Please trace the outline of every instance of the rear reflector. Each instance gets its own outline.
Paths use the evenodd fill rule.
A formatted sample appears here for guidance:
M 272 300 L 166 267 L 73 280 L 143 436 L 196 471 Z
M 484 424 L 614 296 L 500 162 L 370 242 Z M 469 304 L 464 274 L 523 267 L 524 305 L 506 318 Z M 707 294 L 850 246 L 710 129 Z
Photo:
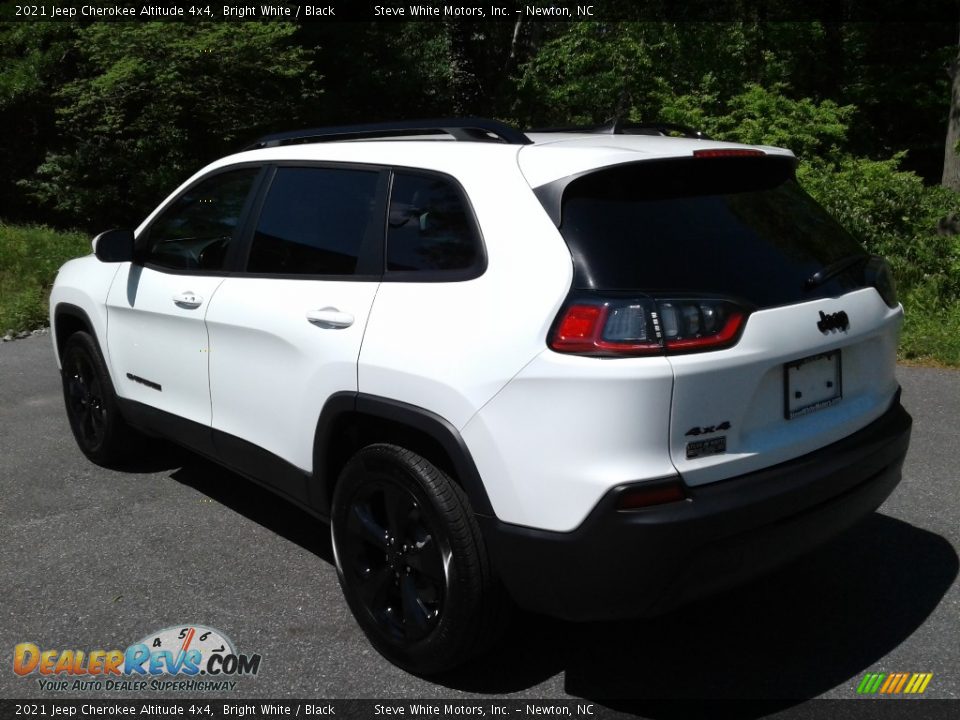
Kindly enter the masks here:
M 718 148 L 714 149 L 704 149 L 692 151 L 695 158 L 712 158 L 735 157 L 762 157 L 767 155 L 764 151 L 752 149 Z
M 642 508 L 685 500 L 686 496 L 680 481 L 671 481 L 667 483 L 659 483 L 648 485 L 638 485 L 625 490 L 618 495 L 617 502 L 617 510 L 634 510 Z

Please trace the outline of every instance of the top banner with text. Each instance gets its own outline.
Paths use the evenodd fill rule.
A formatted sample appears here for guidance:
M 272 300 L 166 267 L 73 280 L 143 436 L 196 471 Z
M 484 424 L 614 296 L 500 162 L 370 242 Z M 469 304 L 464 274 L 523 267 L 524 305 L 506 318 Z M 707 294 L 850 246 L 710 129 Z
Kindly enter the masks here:
M 329 2 L 207 2 L 200 0 L 185 2 L 106 0 L 57 0 L 35 3 L 4 0 L 0 3 L 0 20 L 19 22 L 140 22 L 163 21 L 190 22 L 308 22 L 371 21 L 481 22 L 676 21 L 720 22 L 724 21 L 771 22 L 818 20 L 826 22 L 959 22 L 960 4 L 954 0 L 582 0 L 575 2 L 564 0 L 498 0 L 446 2 L 426 1 L 420 2 L 333 0 Z

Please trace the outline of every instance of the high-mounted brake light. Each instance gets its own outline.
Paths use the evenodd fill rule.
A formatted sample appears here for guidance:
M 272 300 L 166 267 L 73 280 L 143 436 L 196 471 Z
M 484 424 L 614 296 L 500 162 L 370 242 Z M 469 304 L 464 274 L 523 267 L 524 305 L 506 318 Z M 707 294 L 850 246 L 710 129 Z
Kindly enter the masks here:
M 766 156 L 765 152 L 760 150 L 752 149 L 719 148 L 713 149 L 702 149 L 693 151 L 693 157 L 698 158 L 712 158 L 735 157 L 761 157 Z
M 584 297 L 574 299 L 562 309 L 550 338 L 549 346 L 557 352 L 597 356 L 639 356 L 661 353 L 694 352 L 720 349 L 736 343 L 749 311 L 729 300 L 712 298 L 633 299 Z

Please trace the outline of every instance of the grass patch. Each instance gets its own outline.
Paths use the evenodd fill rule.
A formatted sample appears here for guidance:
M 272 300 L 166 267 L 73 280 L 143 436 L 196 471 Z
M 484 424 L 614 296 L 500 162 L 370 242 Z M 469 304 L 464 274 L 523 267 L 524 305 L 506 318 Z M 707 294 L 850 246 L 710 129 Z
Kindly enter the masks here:
M 8 330 L 20 331 L 34 329 L 48 324 L 48 301 L 50 289 L 60 266 L 69 259 L 89 254 L 91 250 L 89 236 L 75 232 L 60 232 L 41 226 L 15 226 L 0 222 L 0 335 Z
M 901 338 L 899 352 L 900 358 L 908 363 L 949 367 L 960 367 L 960 299 L 945 299 L 936 283 L 928 283 L 903 294 L 901 300 L 907 314 Z

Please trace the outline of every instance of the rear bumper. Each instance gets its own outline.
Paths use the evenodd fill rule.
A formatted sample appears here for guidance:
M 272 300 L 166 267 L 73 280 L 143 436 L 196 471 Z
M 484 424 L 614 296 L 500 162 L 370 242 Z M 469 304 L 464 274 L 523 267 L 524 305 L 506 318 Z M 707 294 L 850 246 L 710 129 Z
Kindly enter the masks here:
M 825 542 L 875 510 L 885 500 L 900 480 L 902 463 L 908 448 L 912 419 L 899 403 L 899 394 L 889 410 L 871 425 L 825 448 L 771 468 L 704 486 L 687 488 L 688 500 L 629 512 L 616 511 L 617 496 L 627 485 L 608 492 L 577 530 L 564 534 L 507 524 L 491 518 L 478 518 L 491 558 L 509 592 L 522 607 L 573 621 L 651 615 L 736 584 L 780 565 Z

